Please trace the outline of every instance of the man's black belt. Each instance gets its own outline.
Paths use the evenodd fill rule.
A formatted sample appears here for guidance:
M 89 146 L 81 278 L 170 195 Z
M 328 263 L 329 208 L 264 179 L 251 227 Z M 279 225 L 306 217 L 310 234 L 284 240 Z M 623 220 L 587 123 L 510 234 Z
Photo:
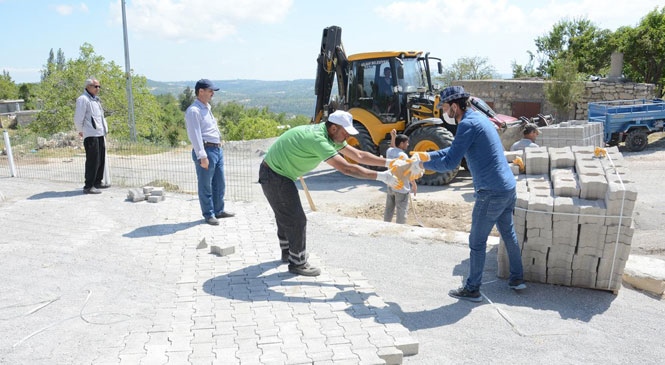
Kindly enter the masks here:
M 204 142 L 204 147 L 215 147 L 220 148 L 221 146 L 221 144 L 220 143 L 216 143 Z

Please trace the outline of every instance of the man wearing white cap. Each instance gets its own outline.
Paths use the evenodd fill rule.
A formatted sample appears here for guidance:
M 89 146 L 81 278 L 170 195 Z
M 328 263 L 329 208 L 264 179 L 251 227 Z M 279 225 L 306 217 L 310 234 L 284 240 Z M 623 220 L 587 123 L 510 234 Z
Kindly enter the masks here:
M 278 138 L 268 150 L 260 167 L 259 180 L 264 194 L 274 212 L 277 226 L 277 234 L 282 252 L 281 261 L 289 263 L 289 271 L 297 275 L 316 276 L 320 274 L 320 269 L 312 266 L 307 262 L 306 240 L 306 218 L 295 182 L 299 177 L 316 168 L 323 160 L 342 173 L 360 179 L 380 180 L 390 186 L 399 186 L 400 182 L 391 174 L 390 170 L 381 172 L 373 171 L 356 164 L 349 163 L 339 153 L 360 163 L 372 166 L 389 166 L 391 161 L 364 151 L 359 150 L 347 144 L 346 139 L 351 135 L 355 135 L 359 132 L 354 128 L 352 114 L 339 110 L 329 115 L 328 120 L 324 123 L 298 126 L 287 131 Z
M 472 222 L 469 238 L 470 257 L 469 264 L 469 274 L 463 286 L 449 292 L 450 297 L 477 302 L 483 301 L 480 290 L 486 255 L 487 239 L 495 224 L 507 249 L 510 267 L 509 288 L 519 290 L 526 288 L 523 278 L 523 269 L 520 250 L 513 224 L 513 214 L 516 198 L 516 181 L 504 155 L 502 143 L 492 122 L 483 114 L 468 107 L 469 94 L 460 86 L 450 86 L 441 91 L 439 108 L 457 123 L 457 131 L 451 147 L 432 152 L 416 152 L 411 154 L 423 162 L 423 168 L 438 171 L 448 171 L 459 165 L 464 156 L 473 179 L 475 203 L 472 213 Z

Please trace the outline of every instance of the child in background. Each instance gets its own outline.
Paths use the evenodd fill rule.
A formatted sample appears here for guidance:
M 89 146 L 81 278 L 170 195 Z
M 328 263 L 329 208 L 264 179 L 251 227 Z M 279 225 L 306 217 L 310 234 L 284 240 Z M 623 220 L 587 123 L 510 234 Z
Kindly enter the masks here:
M 417 189 L 415 181 L 410 182 L 405 181 L 403 188 L 396 190 L 387 186 L 387 191 L 386 204 L 384 212 L 384 222 L 391 222 L 396 209 L 396 223 L 401 224 L 405 224 L 409 202 L 409 194 L 412 190 L 415 196 Z M 386 153 L 386 159 L 395 159 L 401 157 L 407 160 L 408 156 L 405 152 L 409 145 L 409 141 L 407 136 L 403 134 L 398 134 L 394 128 L 391 132 L 391 143 Z

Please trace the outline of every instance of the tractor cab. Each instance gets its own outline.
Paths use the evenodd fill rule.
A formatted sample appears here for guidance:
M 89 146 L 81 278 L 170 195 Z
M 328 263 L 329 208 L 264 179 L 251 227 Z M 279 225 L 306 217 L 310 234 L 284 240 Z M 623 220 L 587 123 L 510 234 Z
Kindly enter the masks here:
M 348 70 L 348 108 L 360 108 L 372 113 L 384 123 L 393 123 L 397 121 L 407 119 L 407 101 L 411 98 L 430 90 L 428 76 L 428 66 L 425 62 L 428 57 L 421 57 L 422 52 L 374 52 L 351 55 L 348 59 L 349 63 Z

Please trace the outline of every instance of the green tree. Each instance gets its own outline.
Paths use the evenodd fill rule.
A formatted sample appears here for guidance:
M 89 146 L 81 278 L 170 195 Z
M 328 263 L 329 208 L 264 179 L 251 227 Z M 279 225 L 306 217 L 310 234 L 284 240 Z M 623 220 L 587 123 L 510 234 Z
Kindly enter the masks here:
M 188 85 L 186 88 L 179 97 L 180 106 L 180 110 L 184 112 L 194 101 L 196 98 L 194 94 L 194 90 L 192 90 Z
M 186 129 L 184 125 L 184 113 L 180 108 L 180 101 L 175 98 L 172 94 L 162 94 L 156 96 L 156 99 L 160 105 L 162 114 L 161 119 L 164 124 L 165 130 L 165 137 L 169 144 L 174 147 L 180 144 L 181 141 L 187 141 Z
M 296 126 L 309 124 L 311 120 L 310 119 L 309 117 L 302 115 L 297 115 L 292 118 L 286 121 L 287 125 L 291 127 L 295 127 Z
M 624 53 L 624 74 L 634 81 L 648 83 L 656 84 L 659 96 L 663 96 L 663 87 L 665 83 L 665 7 L 659 10 L 657 8 L 650 12 L 644 17 L 636 28 L 623 27 L 617 30 L 616 35 L 619 50 Z
M 65 65 L 66 61 L 65 56 L 63 51 L 59 48 L 57 53 L 57 57 L 55 62 L 55 66 L 58 71 L 60 71 L 64 70 Z
M 38 133 L 50 134 L 74 129 L 73 118 L 76 99 L 83 92 L 85 79 L 92 77 L 98 79 L 102 86 L 100 95 L 109 126 L 109 133 L 115 137 L 128 138 L 130 129 L 128 121 L 125 74 L 121 67 L 113 62 L 105 62 L 103 57 L 96 54 L 91 44 L 85 43 L 80 48 L 79 58 L 66 61 L 62 71 L 54 67 L 38 88 L 37 96 L 42 102 L 43 106 L 34 123 L 30 123 L 30 129 Z M 155 97 L 148 91 L 146 78 L 141 76 L 132 76 L 132 82 L 136 127 L 137 135 L 141 138 L 153 141 L 161 140 L 165 130 L 160 118 L 162 114 Z
M 529 62 L 525 65 L 520 65 L 515 62 L 517 61 L 512 61 L 511 65 L 512 69 L 512 77 L 516 79 L 521 78 L 525 78 L 540 77 L 544 76 L 536 69 L 535 62 L 535 56 L 533 52 L 527 51 L 529 58 Z
M 4 69 L 1 76 L 0 74 L 0 99 L 16 99 L 18 95 L 18 90 L 16 85 L 12 79 L 9 73 Z
M 549 77 L 553 75 L 556 60 L 571 58 L 577 61 L 577 71 L 587 75 L 594 75 L 601 74 L 609 68 L 611 54 L 614 50 L 612 39 L 613 33 L 606 29 L 600 29 L 588 19 L 581 18 L 571 20 L 565 19 L 556 23 L 547 35 L 539 37 L 535 40 L 539 62 L 535 72 L 544 77 Z
M 488 59 L 479 57 L 463 57 L 459 59 L 449 67 L 445 69 L 440 79 L 443 81 L 444 85 L 450 85 L 455 80 L 469 80 L 490 79 L 494 77 L 496 73 L 495 68 L 488 64 Z
M 225 136 L 227 140 L 240 140 L 263 139 L 278 136 L 281 132 L 279 128 L 279 123 L 273 119 L 267 118 L 263 116 L 253 116 L 243 115 L 240 119 L 238 123 L 228 124 Z
M 49 56 L 48 56 L 46 64 L 41 72 L 41 81 L 43 81 L 49 77 L 55 68 L 55 58 L 54 53 L 52 47 L 49 52 Z
M 570 119 L 570 115 L 575 105 L 584 91 L 584 86 L 577 71 L 578 67 L 577 61 L 571 56 L 566 57 L 568 58 L 555 60 L 552 65 L 553 74 L 550 82 L 545 84 L 545 94 L 548 101 L 557 109 L 557 120 L 566 120 Z
M 30 110 L 36 109 L 35 100 L 35 93 L 34 95 L 35 84 L 23 83 L 19 85 L 18 93 L 18 97 L 24 100 L 25 104 L 25 109 Z

